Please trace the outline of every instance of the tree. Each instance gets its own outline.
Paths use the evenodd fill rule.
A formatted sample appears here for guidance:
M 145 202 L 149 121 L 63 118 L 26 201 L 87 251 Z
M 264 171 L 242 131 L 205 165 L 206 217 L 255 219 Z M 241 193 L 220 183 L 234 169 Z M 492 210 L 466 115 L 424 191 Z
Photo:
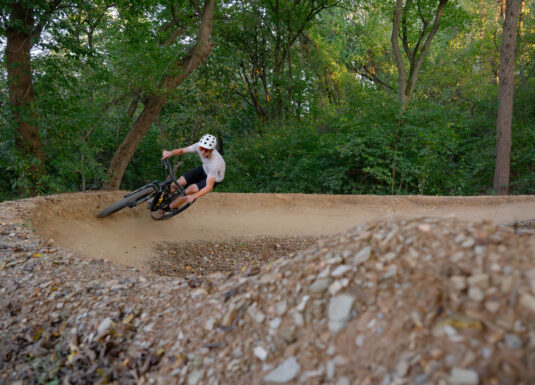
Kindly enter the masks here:
M 37 184 L 44 170 L 45 156 L 37 127 L 34 121 L 35 113 L 33 109 L 34 95 L 32 75 L 31 56 L 30 50 L 39 39 L 43 29 L 60 5 L 61 0 L 53 1 L 11 1 L 3 5 L 0 9 L 0 15 L 2 19 L 1 32 L 7 36 L 7 42 L 5 52 L 8 80 L 9 98 L 13 119 L 16 125 L 16 146 L 23 158 L 29 160 L 30 166 L 30 177 L 34 184 L 30 189 L 30 195 L 37 195 Z
M 121 144 L 113 155 L 108 172 L 109 179 L 104 185 L 104 189 L 113 190 L 119 189 L 120 183 L 124 173 L 138 145 L 146 134 L 166 103 L 166 94 L 174 90 L 197 68 L 206 60 L 212 49 L 210 41 L 214 14 L 215 0 L 206 0 L 200 19 L 200 24 L 196 45 L 179 59 L 170 64 L 170 70 L 164 74 L 158 91 L 151 93 L 145 97 L 143 110 Z M 170 36 L 162 44 L 169 45 L 180 36 L 183 31 L 178 25 L 179 21 L 176 17 L 173 7 L 171 13 L 171 20 L 163 26 L 162 30 L 171 29 Z
M 264 122 L 280 119 L 294 115 L 298 116 L 303 103 L 300 97 L 304 92 L 308 78 L 305 74 L 303 62 L 304 46 L 309 43 L 306 33 L 321 12 L 338 4 L 340 0 L 312 0 L 308 1 L 294 0 L 242 0 L 234 3 L 232 11 L 233 22 L 222 33 L 227 51 L 239 56 L 238 69 L 233 66 L 235 90 L 254 111 L 259 119 Z
M 428 4 L 424 2 L 418 1 L 414 4 L 413 0 L 401 0 L 396 0 L 393 16 L 393 23 L 391 41 L 394 56 L 398 72 L 398 96 L 401 110 L 403 111 L 407 108 L 414 90 L 422 64 L 429 50 L 432 41 L 439 28 L 442 15 L 449 0 L 439 0 L 437 8 L 434 11 L 434 19 L 431 25 L 429 17 L 432 3 L 437 3 L 433 1 Z M 417 40 L 411 50 L 408 31 L 409 27 L 409 23 L 408 19 L 409 13 L 417 13 L 419 20 L 416 25 L 421 25 L 421 29 L 418 32 Z M 409 66 L 408 75 L 405 65 L 401 49 L 399 43 L 399 39 L 401 39 L 403 50 L 408 60 Z
M 511 130 L 513 114 L 514 78 L 514 68 L 515 48 L 517 29 L 521 0 L 507 0 L 503 29 L 503 33 L 500 54 L 499 84 L 498 101 L 498 112 L 496 121 L 497 133 L 496 161 L 494 179 L 494 190 L 496 194 L 503 195 L 507 195 L 509 191 L 510 171 L 511 135 Z

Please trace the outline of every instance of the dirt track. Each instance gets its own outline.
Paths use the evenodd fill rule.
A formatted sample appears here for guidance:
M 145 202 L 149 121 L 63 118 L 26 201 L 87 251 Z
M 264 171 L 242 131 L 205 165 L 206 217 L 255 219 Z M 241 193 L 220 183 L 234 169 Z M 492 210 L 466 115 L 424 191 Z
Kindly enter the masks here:
M 97 192 L 86 194 L 69 194 L 0 203 L 0 309 L 0 356 L 0 383 L 64 383 L 247 384 L 299 383 L 310 384 L 535 384 L 535 328 L 532 321 L 535 313 L 535 238 L 532 231 L 493 226 L 483 218 L 502 224 L 535 219 L 535 197 L 480 197 L 474 198 L 212 194 L 178 217 L 162 223 L 149 219 L 144 209 L 126 210 L 99 221 L 94 215 L 122 194 Z M 193 245 L 197 252 L 188 260 L 179 255 L 175 265 L 188 271 L 170 277 L 125 265 L 142 265 L 172 238 L 185 251 Z M 280 256 L 247 255 L 248 247 L 264 237 L 296 237 L 299 241 L 340 232 L 335 236 L 311 242 L 307 248 L 292 244 L 295 253 L 282 250 Z M 228 252 L 237 238 L 242 261 L 229 271 L 236 256 Z M 470 222 L 443 218 L 453 215 Z M 404 218 L 385 218 L 393 213 Z
M 243 238 L 263 236 L 310 236 L 329 235 L 340 232 L 357 225 L 389 215 L 405 217 L 423 216 L 444 217 L 453 215 L 461 219 L 474 221 L 487 218 L 498 224 L 535 219 L 535 196 L 491 197 L 436 197 L 414 196 L 340 196 L 289 194 L 243 194 L 213 193 L 196 202 L 194 206 L 173 219 L 160 222 L 150 219 L 145 206 L 132 209 L 126 209 L 107 218 L 97 219 L 95 214 L 122 196 L 120 192 L 93 192 L 44 197 L 20 202 L 31 212 L 30 220 L 36 231 L 47 239 L 53 239 L 57 245 L 74 250 L 89 257 L 106 259 L 133 266 L 142 266 L 153 255 L 155 245 L 165 241 L 214 241 L 232 238 Z

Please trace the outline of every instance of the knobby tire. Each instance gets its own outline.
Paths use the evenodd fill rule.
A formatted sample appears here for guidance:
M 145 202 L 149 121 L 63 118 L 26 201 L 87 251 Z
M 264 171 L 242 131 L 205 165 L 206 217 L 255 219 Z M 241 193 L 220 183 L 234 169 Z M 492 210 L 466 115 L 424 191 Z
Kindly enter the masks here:
M 137 200 L 145 196 L 154 192 L 154 188 L 150 187 L 146 188 L 126 197 L 103 210 L 97 215 L 98 218 L 102 218 L 107 216 L 120 210 L 128 206 L 132 202 Z
M 152 217 L 152 219 L 157 220 L 163 220 L 168 219 L 180 213 L 192 205 L 192 203 L 184 203 L 183 205 L 176 209 L 172 210 L 166 214 L 159 218 Z

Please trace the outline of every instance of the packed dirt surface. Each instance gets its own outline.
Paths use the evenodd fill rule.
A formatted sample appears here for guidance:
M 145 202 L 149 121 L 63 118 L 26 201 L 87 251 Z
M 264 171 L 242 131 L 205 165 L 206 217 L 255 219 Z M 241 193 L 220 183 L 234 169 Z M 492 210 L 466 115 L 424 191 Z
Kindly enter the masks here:
M 268 236 L 277 238 L 298 237 L 316 237 L 332 235 L 354 226 L 392 214 L 405 218 L 419 216 L 446 217 L 453 215 L 460 219 L 471 220 L 491 219 L 498 225 L 535 218 L 535 196 L 499 197 L 435 197 L 413 196 L 339 196 L 292 194 L 240 194 L 212 193 L 196 202 L 193 206 L 178 216 L 165 221 L 154 221 L 149 216 L 145 204 L 132 209 L 127 208 L 100 220 L 94 216 L 109 205 L 123 197 L 121 193 L 96 192 L 85 194 L 73 194 L 47 197 L 36 200 L 30 221 L 38 233 L 49 239 L 53 239 L 57 245 L 71 249 L 90 257 L 107 259 L 127 265 L 140 267 L 150 263 L 160 245 L 166 242 L 207 241 L 212 242 L 234 240 L 248 242 L 252 239 Z
M 0 204 L 0 384 L 91 384 L 224 385 L 229 384 L 436 385 L 529 385 L 535 383 L 535 197 L 394 197 L 242 194 L 211 194 L 177 217 L 164 222 L 152 221 L 144 208 L 128 209 L 101 220 L 93 216 L 122 195 L 118 193 L 99 192 L 44 197 Z

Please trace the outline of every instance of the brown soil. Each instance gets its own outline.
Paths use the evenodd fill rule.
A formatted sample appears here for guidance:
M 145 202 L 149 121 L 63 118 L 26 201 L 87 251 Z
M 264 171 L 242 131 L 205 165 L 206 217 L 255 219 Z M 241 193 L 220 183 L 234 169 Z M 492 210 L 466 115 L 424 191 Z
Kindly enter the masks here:
M 241 194 L 213 193 L 201 199 L 180 215 L 165 221 L 154 221 L 149 217 L 146 207 L 127 208 L 106 218 L 98 219 L 94 215 L 123 196 L 120 192 L 94 192 L 43 197 L 24 204 L 36 206 L 31 212 L 30 222 L 38 233 L 59 245 L 76 251 L 86 256 L 101 259 L 106 259 L 127 265 L 140 267 L 148 265 L 162 244 L 169 242 L 218 242 L 236 239 L 248 242 L 252 238 L 272 237 L 277 238 L 330 236 L 354 226 L 389 215 L 406 218 L 419 216 L 442 217 L 454 216 L 464 220 L 492 219 L 497 225 L 535 219 L 535 196 L 497 197 L 437 197 L 415 196 L 345 196 L 290 194 Z

